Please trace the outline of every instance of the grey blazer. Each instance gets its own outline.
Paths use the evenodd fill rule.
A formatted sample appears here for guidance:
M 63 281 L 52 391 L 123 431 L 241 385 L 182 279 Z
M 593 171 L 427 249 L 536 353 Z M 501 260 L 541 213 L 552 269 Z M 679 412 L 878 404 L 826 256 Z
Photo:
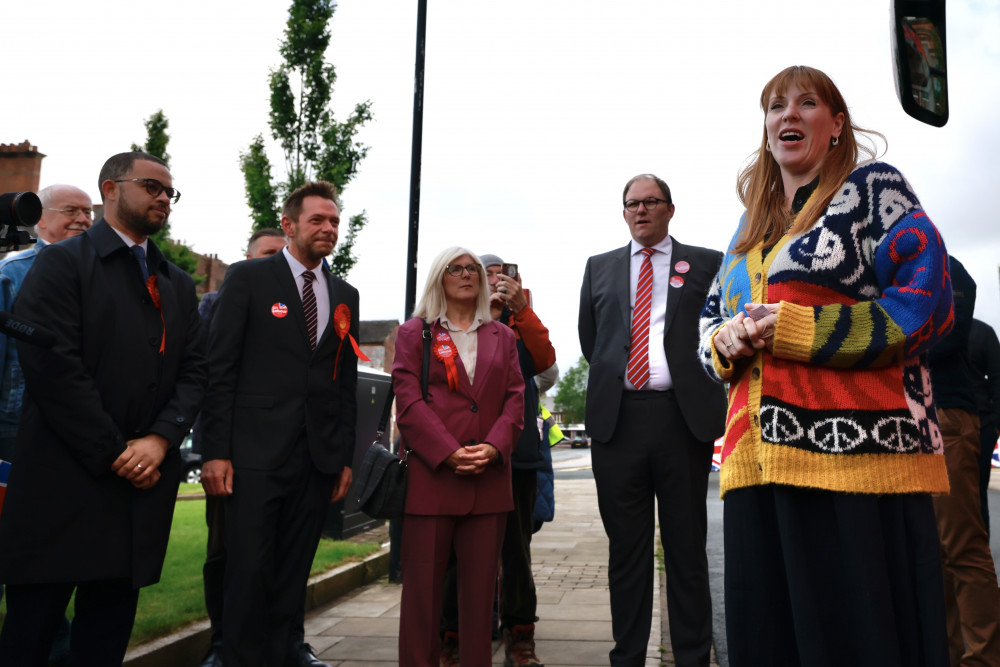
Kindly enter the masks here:
M 616 428 L 629 350 L 631 322 L 629 244 L 622 248 L 588 258 L 581 291 L 578 328 L 582 351 L 590 366 L 585 421 L 589 435 L 601 442 L 610 442 Z M 715 250 L 682 244 L 671 236 L 672 246 L 670 279 L 679 274 L 684 280 L 680 287 L 669 287 L 663 343 L 678 403 L 688 427 L 698 440 L 712 442 L 723 434 L 725 425 L 726 397 L 722 386 L 708 376 L 698 358 L 698 322 L 709 288 L 719 269 L 723 254 Z M 675 268 L 680 261 L 687 262 L 690 268 L 686 273 L 678 273 Z

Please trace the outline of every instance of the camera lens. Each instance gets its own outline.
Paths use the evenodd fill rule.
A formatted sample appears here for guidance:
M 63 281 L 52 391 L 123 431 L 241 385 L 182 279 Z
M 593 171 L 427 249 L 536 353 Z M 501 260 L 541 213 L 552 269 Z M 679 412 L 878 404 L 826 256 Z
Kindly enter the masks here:
M 22 227 L 30 227 L 35 225 L 41 217 L 42 207 L 40 200 L 36 194 L 31 192 L 21 192 L 19 193 L 7 193 L 0 195 L 0 226 L 14 225 Z

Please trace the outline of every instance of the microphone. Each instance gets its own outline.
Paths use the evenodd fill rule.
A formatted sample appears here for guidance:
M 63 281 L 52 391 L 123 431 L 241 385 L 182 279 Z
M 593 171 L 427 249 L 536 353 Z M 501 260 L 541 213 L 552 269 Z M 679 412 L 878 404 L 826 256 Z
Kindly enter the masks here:
M 56 335 L 51 331 L 39 325 L 17 318 L 12 313 L 0 311 L 0 333 L 24 342 L 47 349 L 53 347 L 56 342 Z

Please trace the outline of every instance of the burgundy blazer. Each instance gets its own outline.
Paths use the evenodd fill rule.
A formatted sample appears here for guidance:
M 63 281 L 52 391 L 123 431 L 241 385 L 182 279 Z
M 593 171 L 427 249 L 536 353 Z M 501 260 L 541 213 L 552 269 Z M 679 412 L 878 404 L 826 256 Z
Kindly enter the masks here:
M 398 329 L 392 375 L 396 400 L 397 422 L 404 444 L 410 448 L 406 513 L 424 515 L 454 515 L 505 512 L 513 508 L 510 463 L 511 453 L 523 428 L 524 381 L 519 366 L 514 334 L 509 328 L 492 320 L 479 328 L 475 384 L 470 383 L 461 359 L 457 360 L 459 383 L 456 391 L 449 391 L 445 365 L 431 354 L 427 402 L 421 395 L 421 378 L 423 351 L 421 318 L 412 318 Z M 490 465 L 481 475 L 458 476 L 444 461 L 460 446 L 489 442 L 501 453 L 502 463 Z M 445 330 L 436 321 L 431 327 L 432 337 Z

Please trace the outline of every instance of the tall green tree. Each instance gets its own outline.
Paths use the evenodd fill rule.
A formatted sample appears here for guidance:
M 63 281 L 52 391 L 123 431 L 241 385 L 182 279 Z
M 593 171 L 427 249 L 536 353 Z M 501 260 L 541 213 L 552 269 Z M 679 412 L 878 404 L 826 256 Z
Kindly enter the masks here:
M 556 410 L 564 413 L 564 419 L 566 423 L 581 423 L 585 421 L 586 394 L 589 375 L 589 364 L 585 358 L 581 356 L 577 364 L 568 370 L 559 381 L 556 386 L 556 393 L 554 397 L 554 405 Z
M 270 100 L 269 125 L 273 139 L 281 145 L 285 161 L 285 180 L 275 181 L 263 138 L 259 134 L 239 159 L 244 174 L 246 198 L 251 211 L 252 230 L 279 226 L 278 202 L 308 180 L 326 180 L 334 184 L 341 194 L 356 174 L 360 162 L 367 154 L 369 148 L 355 140 L 357 133 L 372 117 L 370 100 L 356 104 L 352 113 L 341 123 L 335 119 L 330 103 L 336 78 L 335 67 L 324 59 L 331 40 L 329 25 L 336 8 L 334 0 L 292 0 L 283 40 L 278 48 L 284 62 L 269 74 Z M 344 276 L 357 261 L 352 251 L 358 234 L 368 222 L 366 211 L 351 216 L 331 261 L 331 268 L 335 274 Z
M 162 228 L 151 237 L 168 261 L 173 263 L 191 275 L 197 284 L 203 283 L 206 277 L 196 275 L 199 263 L 199 258 L 188 246 L 171 238 L 169 220 Z M 168 132 L 169 122 L 162 109 L 150 116 L 144 123 L 147 131 L 147 137 L 144 145 L 132 144 L 131 150 L 144 152 L 160 159 L 169 167 L 170 159 L 167 149 L 170 139 Z

